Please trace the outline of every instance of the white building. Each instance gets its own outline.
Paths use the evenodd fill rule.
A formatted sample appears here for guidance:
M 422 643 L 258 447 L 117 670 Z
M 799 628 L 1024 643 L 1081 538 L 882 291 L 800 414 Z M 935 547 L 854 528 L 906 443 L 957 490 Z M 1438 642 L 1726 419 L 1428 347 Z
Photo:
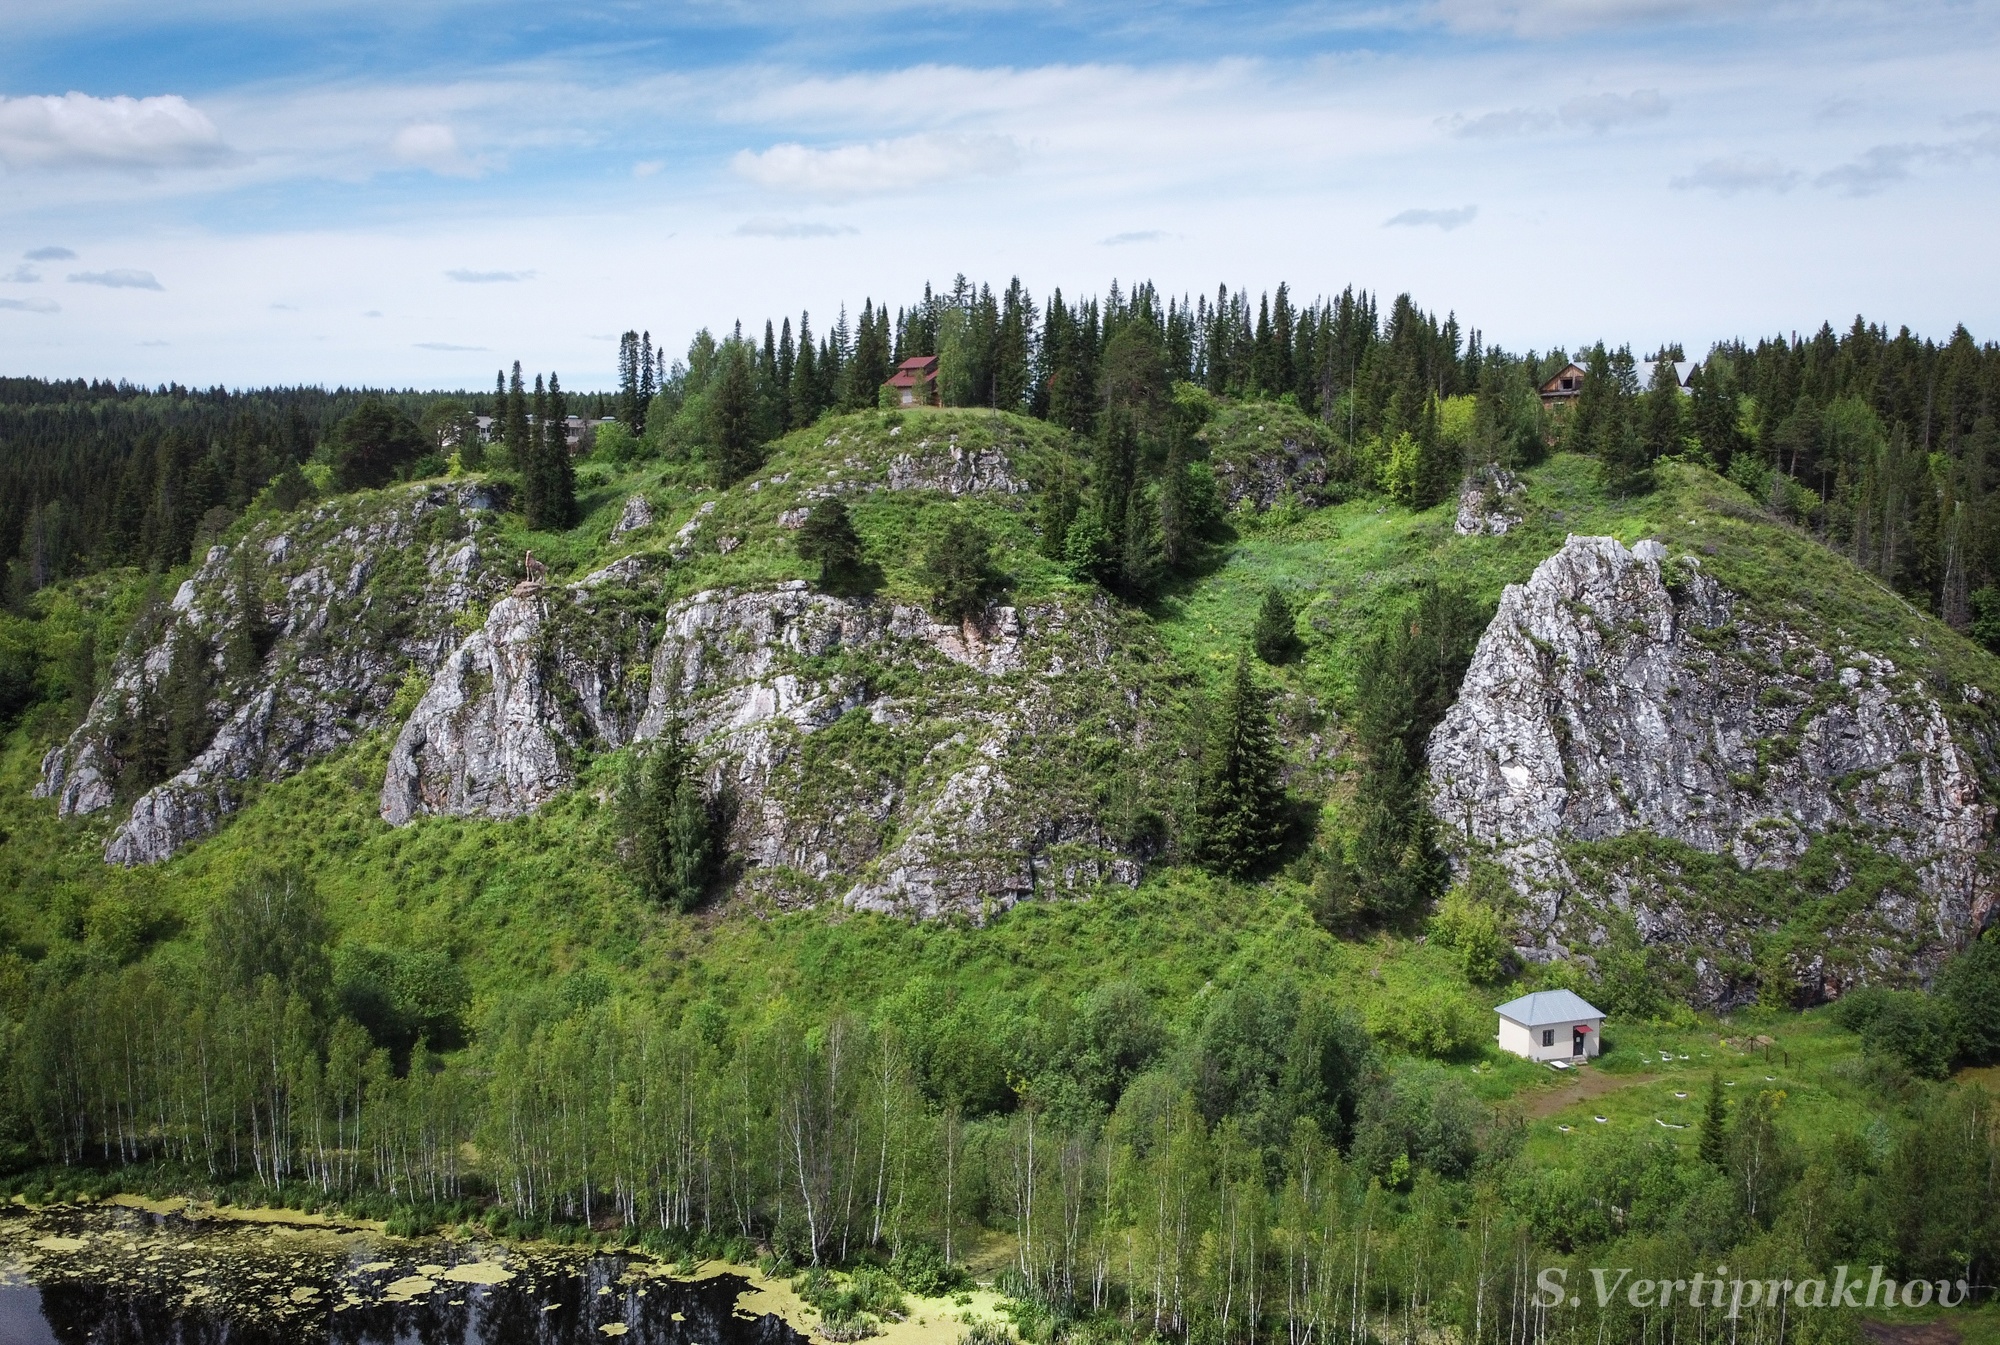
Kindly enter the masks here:
M 1498 1006 L 1498 1044 L 1501 1049 L 1537 1062 L 1596 1058 L 1600 1053 L 1603 1013 L 1569 990 L 1538 991 Z

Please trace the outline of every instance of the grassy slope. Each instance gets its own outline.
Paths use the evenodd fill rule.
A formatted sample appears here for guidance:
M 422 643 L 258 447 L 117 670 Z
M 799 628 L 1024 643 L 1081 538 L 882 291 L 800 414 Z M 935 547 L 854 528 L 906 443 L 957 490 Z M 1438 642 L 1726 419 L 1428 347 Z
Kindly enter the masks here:
M 673 1009 L 708 999 L 740 1015 L 787 1002 L 816 1012 L 838 1007 L 866 1013 L 917 975 L 931 976 L 977 1011 L 998 1018 L 1126 976 L 1148 987 L 1177 1018 L 1199 1013 L 1206 988 L 1281 969 L 1331 988 L 1376 1023 L 1422 995 L 1454 1002 L 1478 1021 L 1511 987 L 1468 987 L 1445 951 L 1388 936 L 1344 944 L 1312 925 L 1296 883 L 1236 886 L 1183 870 L 1155 872 L 1138 892 L 1112 891 L 1086 903 L 1027 905 L 986 927 L 919 926 L 831 909 L 765 918 L 734 908 L 680 917 L 645 907 L 612 864 L 606 793 L 618 762 L 596 762 L 578 789 L 529 819 L 506 823 L 437 818 L 394 831 L 374 812 L 388 736 L 381 733 L 261 794 L 219 835 L 152 871 L 107 870 L 98 859 L 107 820 L 62 821 L 28 793 L 47 731 L 13 733 L 0 760 L 0 943 L 61 957 L 181 956 L 203 908 L 249 867 L 278 859 L 310 864 L 347 939 L 448 948 L 463 961 L 476 990 L 475 1016 L 531 996 L 562 992 L 578 978 Z M 1734 488 L 1699 470 L 1665 467 L 1657 494 L 1635 503 L 1605 500 L 1590 462 L 1562 457 L 1529 474 L 1524 523 L 1504 537 L 1456 538 L 1449 504 L 1418 515 L 1368 498 L 1283 520 L 1239 516 L 1236 536 L 1209 573 L 1159 601 L 1151 614 L 1173 663 L 1203 679 L 1219 676 L 1241 649 L 1263 586 L 1277 582 L 1304 596 L 1308 656 L 1272 676 L 1322 708 L 1341 704 L 1352 642 L 1420 577 L 1439 572 L 1492 599 L 1575 532 L 1658 538 L 1691 552 L 1762 615 L 1843 632 L 1859 645 L 1934 664 L 1942 677 L 2000 688 L 1993 659 L 1796 533 L 1758 518 Z M 711 586 L 805 576 L 776 517 L 833 468 L 871 476 L 918 437 L 1009 438 L 1030 476 L 1062 436 L 1035 422 L 968 411 L 903 417 L 900 434 L 876 415 L 845 418 L 781 440 L 755 481 L 718 493 L 680 467 L 586 465 L 581 476 L 587 520 L 564 537 L 506 533 L 508 545 L 532 546 L 563 575 L 577 575 L 628 550 L 664 550 L 703 501 L 715 500 L 697 557 L 666 572 L 668 599 Z M 1035 552 L 1025 497 L 953 502 L 926 493 L 881 493 L 857 499 L 854 512 L 891 597 L 921 599 L 914 567 L 924 532 L 973 512 L 997 532 L 1019 597 L 1074 587 Z M 1799 1089 L 1799 1115 L 1861 1125 L 1837 1080 L 1849 1040 L 1812 1016 L 1757 1020 L 1809 1045 L 1794 1060 L 1822 1082 Z M 1686 1137 L 1651 1125 L 1663 1085 L 1646 1085 L 1589 1103 L 1611 1118 L 1610 1129 Z M 1484 1050 L 1478 1087 L 1492 1099 L 1558 1086 L 1559 1079 Z M 618 546 L 607 536 L 626 496 L 637 489 L 653 500 L 660 523 Z M 1714 1027 L 1625 1028 L 1618 1047 L 1670 1041 L 1716 1051 Z M 1579 1112 L 1573 1107 L 1533 1126 L 1532 1144 L 1556 1158 Z M 711 544 L 725 534 L 744 539 L 726 556 Z M 1604 1068 L 1630 1067 L 1623 1049 Z

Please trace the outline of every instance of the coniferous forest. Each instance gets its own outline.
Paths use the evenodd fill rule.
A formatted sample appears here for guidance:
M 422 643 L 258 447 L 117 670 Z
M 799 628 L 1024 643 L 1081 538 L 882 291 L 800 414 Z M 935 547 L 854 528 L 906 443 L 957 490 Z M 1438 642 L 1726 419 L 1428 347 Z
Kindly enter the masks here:
M 633 330 L 606 393 L 513 362 L 481 390 L 206 389 L 0 379 L 0 724 L 8 732 L 0 914 L 0 1186 L 32 1202 L 132 1189 L 369 1214 L 395 1229 L 624 1243 L 799 1271 L 872 1267 L 919 1295 L 989 1276 L 1026 1341 L 1238 1343 L 1859 1341 L 1858 1316 L 1805 1297 L 1835 1266 L 1886 1267 L 1910 1308 L 1988 1299 L 2000 1261 L 2000 934 L 1979 930 L 1932 974 L 1824 991 L 1749 966 L 1733 1009 L 1694 1011 L 1674 970 L 1632 930 L 1576 959 L 1525 959 L 1501 928 L 1510 900 L 1490 868 L 1449 868 L 1428 806 L 1427 742 L 1457 696 L 1499 587 L 1440 563 L 1460 486 L 1478 473 L 1535 474 L 1566 525 L 1727 494 L 1728 518 L 1816 566 L 1852 565 L 1904 612 L 2000 652 L 2000 345 L 1870 323 L 1690 348 L 1658 340 L 1511 352 L 1405 296 L 1165 295 L 1144 284 L 1083 298 L 959 280 L 912 301 L 698 332 L 681 356 Z M 366 732 L 295 779 L 246 785 L 236 826 L 152 867 L 101 864 L 103 829 L 31 796 L 44 754 L 84 721 L 122 649 L 147 647 L 179 582 L 252 528 L 402 482 L 480 480 L 511 532 L 569 578 L 596 557 L 642 471 L 682 492 L 688 537 L 728 491 L 775 490 L 774 445 L 835 465 L 842 434 L 896 434 L 925 415 L 884 385 L 913 356 L 937 357 L 918 401 L 998 413 L 1042 449 L 1014 524 L 955 505 L 941 528 L 831 494 L 798 509 L 769 575 L 860 603 L 894 580 L 966 641 L 1029 576 L 1171 634 L 1139 655 L 1172 705 L 1160 770 L 1107 747 L 1084 789 L 1135 870 L 1074 900 L 931 919 L 733 903 L 732 799 L 670 723 L 650 747 L 575 752 L 576 789 L 535 816 L 386 825 L 378 804 L 389 740 Z M 260 670 L 274 642 L 252 558 L 240 563 L 230 640 L 211 660 L 174 651 L 131 738 L 131 795 L 189 765 L 216 735 L 210 703 Z M 1603 1093 L 1554 1094 L 1547 1071 L 1492 1050 L 1490 1003 L 1543 987 L 1582 991 L 1612 1011 Z M 1230 492 L 1219 450 L 1227 430 L 1270 425 L 1319 447 L 1314 494 Z M 1750 908 L 1839 902 L 1861 860 L 1815 848 L 1794 877 L 1748 866 L 1713 879 Z M 1308 549 L 1349 544 L 1391 556 L 1328 602 L 1294 578 Z M 1700 1267 L 1717 1287 L 1664 1305 L 1590 1295 L 1590 1266 L 1666 1281 Z M 819 731 L 885 781 L 911 765 L 863 710 Z M 1277 559 L 1205 608 L 1200 595 L 1253 542 Z M 856 1339 L 890 1311 L 861 1294 L 826 1319 Z M 1538 389 L 1574 360 L 1584 377 L 1574 402 L 1547 406 Z M 1581 1300 L 1555 1327 L 1543 1274 L 1554 1265 Z M 406 718 L 429 687 L 406 668 L 393 713 Z M 1286 532 L 1344 506 L 1338 534 Z M 1725 1303 L 1723 1280 L 1758 1284 L 1758 1299 Z

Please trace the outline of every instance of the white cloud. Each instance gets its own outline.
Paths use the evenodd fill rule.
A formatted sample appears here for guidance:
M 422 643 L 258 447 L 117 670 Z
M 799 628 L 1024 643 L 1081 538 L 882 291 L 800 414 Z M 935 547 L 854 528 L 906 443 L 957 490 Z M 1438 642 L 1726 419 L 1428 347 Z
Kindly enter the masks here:
M 1444 231 L 1451 231 L 1470 223 L 1477 215 L 1478 207 L 1472 203 L 1462 207 L 1433 209 L 1415 208 L 1402 211 L 1384 222 L 1384 227 L 1435 227 Z
M 1655 89 L 1639 89 L 1628 96 L 1609 93 L 1577 97 L 1561 104 L 1560 113 L 1564 123 L 1602 132 L 1619 126 L 1666 116 L 1672 105 Z
M 1100 245 L 1111 247 L 1165 240 L 1169 235 L 1165 231 L 1154 229 L 1122 232 L 1100 240 Z
M 481 352 L 489 349 L 484 346 L 452 344 L 443 342 L 419 342 L 414 344 L 414 348 L 432 351 L 447 352 Z
M 0 164 L 12 170 L 96 168 L 139 170 L 205 166 L 232 157 L 209 117 L 179 95 L 99 98 L 73 91 L 64 95 L 0 98 Z
M 1908 179 L 1914 165 L 1937 155 L 1936 147 L 1905 143 L 1873 146 L 1855 159 L 1819 174 L 1814 181 L 1817 186 L 1836 189 L 1849 196 L 1859 197 L 1877 194 L 1890 186 Z
M 997 175 L 1012 171 L 1020 163 L 1020 149 L 1010 137 L 991 134 L 928 133 L 818 149 L 795 143 L 780 144 L 763 151 L 741 150 L 730 162 L 735 172 L 761 186 L 777 191 L 808 196 L 839 199 L 903 190 L 960 178 Z
M 29 261 L 75 260 L 78 254 L 69 248 L 58 246 L 47 246 L 34 249 L 24 254 L 25 259 Z
M 424 169 L 441 176 L 460 177 L 477 177 L 484 171 L 482 166 L 464 154 L 452 126 L 439 122 L 420 122 L 402 127 L 391 140 L 391 152 L 399 162 Z
M 649 178 L 655 176 L 665 168 L 665 161 L 661 159 L 650 159 L 635 162 L 632 167 L 632 176 L 641 179 Z
M 12 272 L 0 278 L 0 282 L 11 283 L 37 283 L 41 280 L 41 276 L 33 267 L 24 264 L 16 267 Z
M 151 271 L 126 268 L 118 268 L 99 272 L 71 273 L 67 278 L 70 283 L 88 284 L 110 288 L 127 288 L 159 291 L 164 288 Z
M 48 314 L 60 311 L 59 305 L 49 300 L 39 299 L 20 300 L 0 298 L 0 310 L 29 312 L 41 314 Z
M 792 221 L 769 218 L 756 218 L 740 224 L 733 232 L 738 236 L 789 239 L 824 238 L 858 233 L 854 226 L 818 221 Z
M 517 283 L 533 279 L 537 273 L 532 270 L 509 271 L 505 270 L 482 271 L 466 269 L 452 269 L 445 272 L 446 277 L 458 283 L 472 284 Z
M 1542 109 L 1517 107 L 1489 112 L 1474 118 L 1455 115 L 1442 123 L 1456 136 L 1471 138 L 1502 138 L 1528 134 L 1546 129 L 1553 120 L 1552 114 Z
M 1672 178 L 1669 185 L 1678 190 L 1708 190 L 1724 195 L 1753 191 L 1787 192 L 1800 181 L 1802 175 L 1772 158 L 1748 155 L 1706 160 L 1689 173 Z
M 1679 7 L 1665 8 L 1651 0 L 1435 0 L 1429 8 L 1431 15 L 1453 29 L 1476 32 L 1505 31 L 1538 38 L 1572 29 L 1621 26 L 1689 19 L 1704 10 L 1727 11 L 1730 0 L 1685 0 Z

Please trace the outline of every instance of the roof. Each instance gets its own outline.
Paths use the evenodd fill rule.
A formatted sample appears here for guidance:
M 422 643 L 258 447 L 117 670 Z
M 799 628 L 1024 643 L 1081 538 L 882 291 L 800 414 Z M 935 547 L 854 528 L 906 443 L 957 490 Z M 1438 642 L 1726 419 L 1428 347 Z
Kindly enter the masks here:
M 1568 989 L 1559 989 L 1534 992 L 1497 1007 L 1497 1013 L 1528 1028 L 1604 1017 L 1604 1013 Z
M 1689 377 L 1695 367 L 1695 362 L 1684 359 L 1671 364 L 1676 380 L 1684 395 L 1692 395 L 1687 385 Z M 1656 361 L 1640 361 L 1635 370 L 1639 387 L 1642 391 L 1650 389 L 1654 370 L 1656 365 Z
M 928 380 L 936 375 L 938 356 L 916 356 L 905 359 L 887 381 L 887 386 L 904 387 L 914 386 L 919 380 Z
M 1587 373 L 1582 367 L 1574 362 L 1570 362 L 1543 381 L 1539 386 L 1542 392 L 1553 392 L 1561 390 L 1554 386 L 1563 376 L 1573 372 L 1580 377 Z

